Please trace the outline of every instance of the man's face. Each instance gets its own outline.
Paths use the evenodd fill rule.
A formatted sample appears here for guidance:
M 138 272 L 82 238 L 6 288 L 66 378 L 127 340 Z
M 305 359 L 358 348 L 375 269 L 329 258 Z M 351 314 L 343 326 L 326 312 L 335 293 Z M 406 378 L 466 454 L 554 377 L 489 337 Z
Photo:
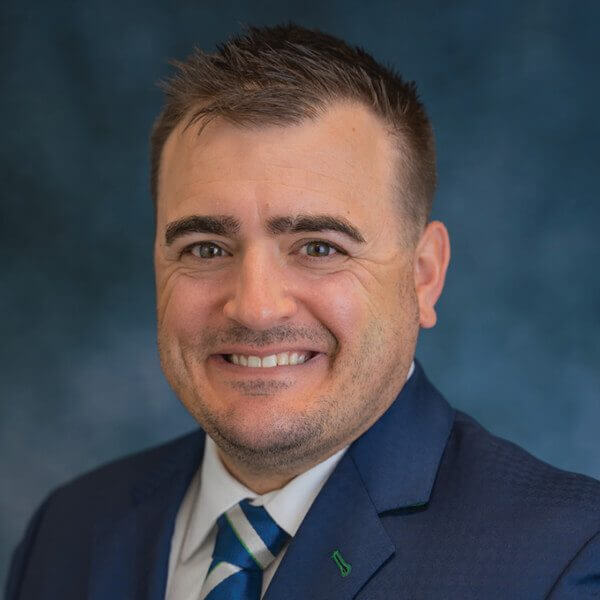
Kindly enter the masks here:
M 155 250 L 159 346 L 163 370 L 180 399 L 228 458 L 256 471 L 297 472 L 320 461 L 362 434 L 388 407 L 404 383 L 413 355 L 420 323 L 413 271 L 413 251 L 400 244 L 408 224 L 402 222 L 398 205 L 396 149 L 378 119 L 358 105 L 338 105 L 317 120 L 289 127 L 240 128 L 222 120 L 212 121 L 199 136 L 197 127 L 178 127 L 166 141 L 161 164 Z

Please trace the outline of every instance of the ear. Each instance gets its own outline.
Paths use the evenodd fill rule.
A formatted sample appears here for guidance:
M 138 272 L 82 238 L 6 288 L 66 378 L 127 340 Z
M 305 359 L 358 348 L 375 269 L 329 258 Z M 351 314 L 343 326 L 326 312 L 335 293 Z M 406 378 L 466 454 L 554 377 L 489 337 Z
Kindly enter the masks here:
M 450 258 L 450 244 L 448 232 L 444 224 L 438 221 L 432 221 L 425 228 L 417 245 L 415 252 L 414 270 L 415 286 L 419 307 L 420 325 L 424 328 L 431 328 L 436 324 L 437 316 L 435 310 L 435 305 L 443 290 L 446 273 Z

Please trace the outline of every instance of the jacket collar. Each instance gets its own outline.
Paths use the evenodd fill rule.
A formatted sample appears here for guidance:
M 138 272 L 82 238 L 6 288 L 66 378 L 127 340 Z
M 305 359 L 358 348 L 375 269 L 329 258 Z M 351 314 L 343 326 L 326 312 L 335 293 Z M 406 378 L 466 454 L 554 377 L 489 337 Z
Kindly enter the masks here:
M 420 364 L 415 360 L 415 371 L 385 414 L 351 446 L 350 451 L 363 482 L 378 513 L 399 508 L 420 506 L 428 502 L 441 458 L 449 436 L 454 417 L 454 411 L 427 379 Z

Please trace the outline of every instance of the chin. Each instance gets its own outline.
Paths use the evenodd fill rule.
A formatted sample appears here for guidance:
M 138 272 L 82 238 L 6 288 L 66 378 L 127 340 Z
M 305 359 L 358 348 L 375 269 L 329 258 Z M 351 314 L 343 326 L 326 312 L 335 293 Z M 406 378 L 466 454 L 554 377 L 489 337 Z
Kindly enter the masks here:
M 206 432 L 226 455 L 256 470 L 272 470 L 289 469 L 321 455 L 329 445 L 323 420 L 303 414 L 293 415 L 275 415 L 270 419 L 268 414 L 238 415 L 234 418 L 225 418 L 203 410 L 198 420 Z

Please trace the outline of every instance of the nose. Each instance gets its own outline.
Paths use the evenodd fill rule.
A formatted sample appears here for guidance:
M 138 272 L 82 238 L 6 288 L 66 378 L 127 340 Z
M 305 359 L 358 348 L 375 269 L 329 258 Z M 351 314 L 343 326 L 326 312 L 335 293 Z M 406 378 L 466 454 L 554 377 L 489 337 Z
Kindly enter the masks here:
M 287 286 L 285 269 L 267 249 L 248 250 L 240 260 L 233 284 L 233 290 L 230 296 L 226 301 L 223 310 L 225 316 L 253 330 L 264 330 L 282 323 L 297 313 L 297 303 L 290 293 Z

